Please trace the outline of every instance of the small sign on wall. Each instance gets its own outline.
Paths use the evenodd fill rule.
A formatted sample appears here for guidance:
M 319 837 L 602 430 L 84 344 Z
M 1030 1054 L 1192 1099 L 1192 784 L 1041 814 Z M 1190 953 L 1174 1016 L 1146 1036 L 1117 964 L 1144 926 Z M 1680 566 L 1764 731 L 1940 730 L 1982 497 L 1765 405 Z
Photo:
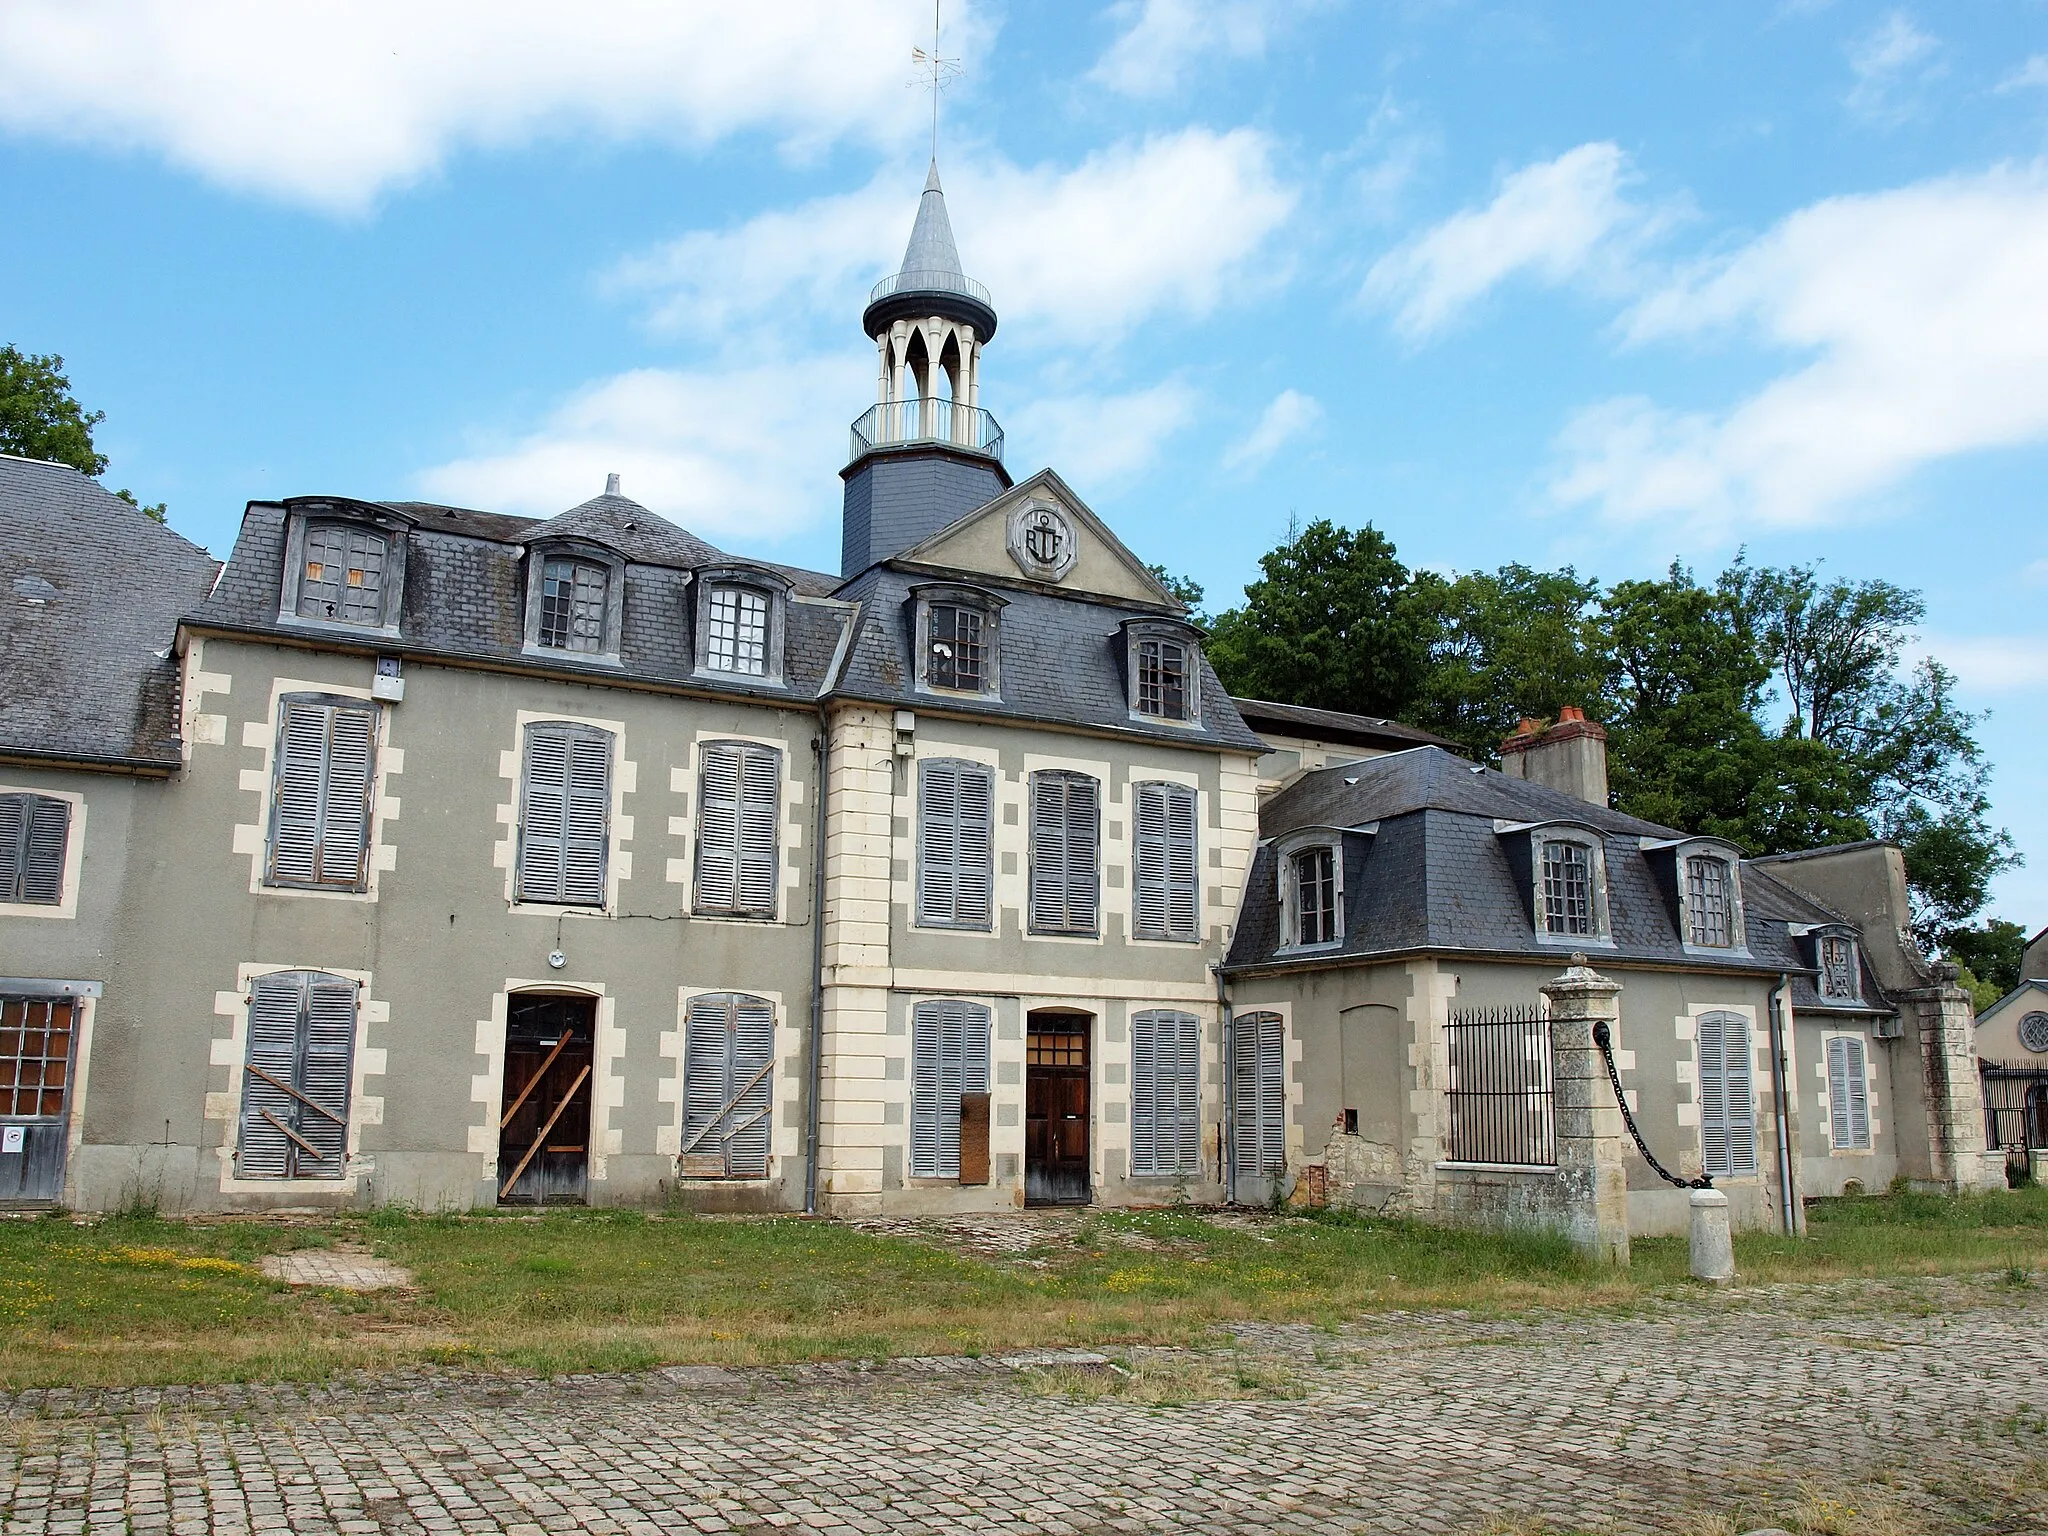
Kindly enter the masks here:
M 18 1125 L 9 1125 L 0 1130 L 0 1154 L 12 1153 L 17 1154 L 22 1152 L 24 1147 L 25 1127 Z

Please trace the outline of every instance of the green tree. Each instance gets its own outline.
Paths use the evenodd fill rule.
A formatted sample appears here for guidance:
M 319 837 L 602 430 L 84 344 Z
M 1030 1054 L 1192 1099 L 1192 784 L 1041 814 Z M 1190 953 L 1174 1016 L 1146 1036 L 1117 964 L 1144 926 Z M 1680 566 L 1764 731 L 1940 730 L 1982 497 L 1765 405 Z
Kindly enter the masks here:
M 1207 620 L 1201 609 L 1205 594 L 1204 586 L 1190 578 L 1171 574 L 1163 564 L 1150 564 L 1145 569 L 1173 597 L 1187 606 L 1189 621 L 1204 625 Z
M 1992 1002 L 2016 989 L 2020 983 L 2027 933 L 2020 924 L 1992 917 L 1979 926 L 1953 929 L 1944 937 L 1943 950 L 1947 957 L 1963 966 L 1993 991 Z
M 105 419 L 105 412 L 86 412 L 72 393 L 61 355 L 27 355 L 11 344 L 0 344 L 0 452 L 70 466 L 96 479 L 108 468 L 108 459 L 94 448 L 93 429 Z M 126 488 L 114 493 L 160 524 L 166 521 L 167 509 L 164 503 L 146 504 Z
M 27 355 L 11 344 L 0 344 L 0 451 L 27 458 L 67 464 L 94 478 L 104 473 L 109 461 L 94 449 L 92 429 L 104 420 L 104 412 L 86 413 L 72 394 L 61 355 Z
M 1288 541 L 1261 559 L 1262 578 L 1246 587 L 1244 604 L 1213 619 L 1207 653 L 1227 688 L 1239 695 L 1387 717 L 1406 716 L 1419 697 L 1427 666 L 1432 620 L 1389 539 L 1369 525 L 1354 531 L 1320 520 L 1291 533 Z
M 1502 740 L 1524 716 L 1550 719 L 1568 704 L 1599 711 L 1609 664 L 1597 604 L 1599 584 L 1571 570 L 1545 572 L 1511 563 L 1494 572 L 1471 572 L 1446 579 L 1424 571 L 1413 577 L 1415 600 L 1427 616 L 1432 634 L 1422 695 L 1408 720 L 1454 741 L 1477 760 L 1492 760 Z

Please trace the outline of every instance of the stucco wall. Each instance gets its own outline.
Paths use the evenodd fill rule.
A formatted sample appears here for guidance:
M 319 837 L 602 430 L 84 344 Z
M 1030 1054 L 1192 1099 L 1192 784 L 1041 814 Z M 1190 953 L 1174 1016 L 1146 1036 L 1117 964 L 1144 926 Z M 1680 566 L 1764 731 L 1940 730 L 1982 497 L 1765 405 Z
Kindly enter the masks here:
M 303 689 L 367 696 L 372 660 L 214 638 L 190 644 L 184 679 L 190 761 L 182 781 L 147 802 L 132 830 L 150 858 L 132 871 L 123 905 L 124 942 L 105 989 L 75 1199 L 100 1207 L 140 1193 L 171 1208 L 396 1201 L 434 1209 L 494 1201 L 506 996 L 521 989 L 575 991 L 599 998 L 590 1166 L 592 1203 L 656 1200 L 673 1182 L 680 1121 L 680 1009 L 692 992 L 736 989 L 777 1003 L 773 1160 L 767 1185 L 690 1191 L 712 1201 L 787 1206 L 801 1201 L 802 1049 L 810 986 L 808 859 L 813 838 L 815 718 L 806 713 L 452 668 L 408 665 L 405 700 L 382 711 L 370 892 L 350 896 L 275 890 L 261 884 L 278 695 Z M 239 1100 L 242 998 L 253 971 L 298 967 L 334 970 L 364 980 L 350 1176 L 342 1181 L 237 1182 L 224 1155 Z M 604 913 L 510 902 L 523 720 L 582 719 L 615 732 L 611 901 Z M 779 922 L 751 923 L 682 916 L 689 906 L 698 742 L 728 736 L 772 742 L 784 752 Z
M 1880 1193 L 1900 1170 L 1894 1074 L 1918 1072 L 1913 1041 L 1876 1039 L 1868 1022 L 1814 1013 L 1794 1016 L 1797 1070 L 1794 1075 L 1800 1106 L 1801 1192 L 1809 1198 L 1841 1196 L 1853 1180 L 1867 1192 Z M 1866 1150 L 1833 1145 L 1830 1083 L 1827 1074 L 1827 1039 L 1839 1034 L 1858 1038 L 1864 1043 L 1866 1088 L 1871 1146 Z

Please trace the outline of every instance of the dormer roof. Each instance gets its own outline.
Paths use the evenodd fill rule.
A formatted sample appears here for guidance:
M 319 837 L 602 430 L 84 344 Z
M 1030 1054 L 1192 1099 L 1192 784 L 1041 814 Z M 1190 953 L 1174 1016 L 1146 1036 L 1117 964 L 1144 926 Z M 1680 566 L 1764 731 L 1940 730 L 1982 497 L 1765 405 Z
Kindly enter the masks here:
M 609 490 L 519 533 L 518 541 L 528 545 L 556 538 L 579 538 L 613 549 L 635 563 L 690 568 L 726 562 L 727 557 L 707 543 L 622 494 Z

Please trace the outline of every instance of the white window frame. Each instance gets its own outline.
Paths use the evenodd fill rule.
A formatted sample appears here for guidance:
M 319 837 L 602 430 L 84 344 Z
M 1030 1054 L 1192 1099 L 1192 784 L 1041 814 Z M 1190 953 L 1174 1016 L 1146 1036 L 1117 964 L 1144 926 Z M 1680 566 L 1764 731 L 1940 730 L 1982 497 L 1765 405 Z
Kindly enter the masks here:
M 1124 628 L 1127 715 L 1133 722 L 1199 730 L 1202 724 L 1202 697 L 1204 680 L 1199 630 L 1179 621 L 1155 618 L 1126 621 Z M 1142 705 L 1141 683 L 1143 646 L 1147 643 L 1172 644 L 1181 650 L 1184 663 L 1183 691 L 1185 715 L 1178 717 L 1145 709 Z
M 912 621 L 914 691 L 942 698 L 1001 700 L 1003 608 L 1006 600 L 976 587 L 945 584 L 923 585 L 910 589 L 913 602 Z M 959 688 L 935 682 L 931 675 L 933 610 L 943 607 L 977 610 L 982 619 L 982 681 L 977 688 Z
M 1333 830 L 1317 829 L 1298 833 L 1276 844 L 1276 882 L 1282 925 L 1282 941 L 1276 953 L 1315 953 L 1342 947 L 1346 934 L 1345 914 L 1346 900 L 1345 838 Z M 1302 916 L 1295 867 L 1299 856 L 1321 850 L 1329 852 L 1333 884 L 1332 937 L 1308 943 L 1302 939 Z
M 696 675 L 753 686 L 782 688 L 785 680 L 786 625 L 790 594 L 788 585 L 770 573 L 747 567 L 718 567 L 697 572 L 692 579 L 696 588 L 693 657 Z M 718 663 L 713 650 L 714 607 L 720 594 L 732 594 L 736 604 L 750 594 L 765 603 L 762 667 L 758 672 Z M 734 641 L 736 661 L 740 637 L 736 608 Z
M 1529 832 L 1531 916 L 1534 935 L 1539 943 L 1568 948 L 1590 944 L 1604 946 L 1612 944 L 1604 838 L 1574 826 L 1552 824 L 1532 828 Z M 1574 844 L 1587 854 L 1591 930 L 1586 933 L 1559 932 L 1550 930 L 1544 877 L 1545 849 L 1550 843 Z

